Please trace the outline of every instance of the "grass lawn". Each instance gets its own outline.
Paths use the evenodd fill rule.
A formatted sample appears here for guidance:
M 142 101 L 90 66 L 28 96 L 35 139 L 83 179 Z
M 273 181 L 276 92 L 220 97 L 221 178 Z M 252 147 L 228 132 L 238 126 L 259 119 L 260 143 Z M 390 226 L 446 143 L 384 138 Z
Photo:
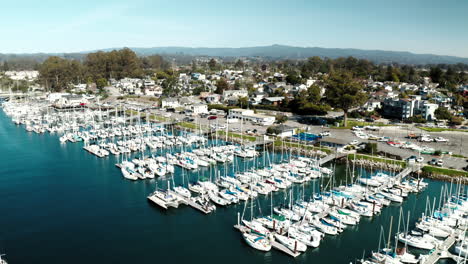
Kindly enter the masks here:
M 391 126 L 382 123 L 376 122 L 365 122 L 350 120 L 348 120 L 348 126 L 344 127 L 343 125 L 343 121 L 340 121 L 339 124 L 341 126 L 335 127 L 337 126 L 331 126 L 331 128 L 342 129 L 350 129 L 355 126 L 379 126 L 377 127 L 384 126 Z
M 468 132 L 468 130 L 458 129 L 445 128 L 431 127 L 418 127 L 419 129 L 430 132 L 436 132 L 451 131 Z
M 193 129 L 197 129 L 199 127 L 195 124 L 190 122 L 180 122 L 178 123 L 177 124 L 177 125 L 185 128 Z
M 468 172 L 458 170 L 442 168 L 438 167 L 428 166 L 424 166 L 422 169 L 423 172 L 433 174 L 440 175 L 455 176 L 459 176 L 468 177 Z
M 237 134 L 237 133 L 228 132 L 228 141 L 230 137 L 231 138 L 243 138 L 245 140 L 251 141 L 253 142 L 257 140 L 257 137 L 253 136 Z M 217 134 L 221 136 L 225 136 L 226 134 L 226 132 L 224 131 L 217 131 Z
M 353 160 L 354 158 L 359 159 L 369 160 L 377 162 L 381 162 L 389 164 L 397 164 L 403 167 L 405 167 L 407 166 L 406 162 L 398 160 L 385 158 L 376 157 L 362 154 L 355 154 L 357 155 L 352 154 L 348 154 L 348 158 L 349 160 Z

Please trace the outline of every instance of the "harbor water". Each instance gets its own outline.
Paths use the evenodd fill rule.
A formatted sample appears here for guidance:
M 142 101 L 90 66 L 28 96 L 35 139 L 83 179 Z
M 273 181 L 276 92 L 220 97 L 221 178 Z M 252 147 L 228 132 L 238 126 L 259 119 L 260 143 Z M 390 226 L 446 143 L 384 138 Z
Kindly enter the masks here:
M 164 187 L 171 178 L 131 182 L 124 179 L 115 165 L 120 159 L 112 156 L 102 159 L 84 152 L 82 143 L 59 144 L 58 135 L 40 134 L 25 131 L 24 127 L 13 124 L 4 112 L 0 111 L 0 218 L 0 252 L 5 253 L 9 263 L 56 263 L 60 264 L 105 263 L 228 263 L 350 263 L 378 248 L 381 226 L 388 232 L 390 217 L 394 217 L 392 229 L 395 233 L 400 207 L 406 212 L 411 211 L 410 229 L 425 210 L 426 200 L 439 197 L 441 188 L 450 184 L 432 181 L 424 192 L 409 195 L 402 205 L 392 205 L 383 209 L 382 213 L 370 219 L 364 217 L 357 226 L 349 228 L 336 237 L 326 236 L 318 249 L 311 249 L 294 259 L 274 249 L 266 253 L 256 251 L 245 244 L 239 232 L 232 227 L 237 221 L 237 213 L 244 211 L 244 203 L 217 209 L 213 214 L 205 215 L 187 206 L 181 206 L 177 209 L 162 210 L 149 202 L 145 197 L 155 189 L 156 184 Z M 243 170 L 253 165 L 246 164 L 239 159 L 236 164 L 186 173 L 184 180 L 213 176 L 218 169 L 223 176 L 225 170 Z M 322 184 L 326 186 L 327 178 L 294 188 L 292 196 L 296 198 L 306 192 L 306 197 Z M 270 196 L 255 200 L 253 211 L 256 216 L 270 214 Z M 273 195 L 273 205 L 289 202 L 289 192 L 278 192 Z M 336 168 L 337 184 L 345 179 L 345 167 L 341 165 Z M 182 181 L 181 168 L 176 168 L 175 183 L 179 185 Z M 249 207 L 244 217 L 251 217 Z M 281 155 L 276 154 L 274 159 L 279 160 Z M 263 164 L 261 157 L 257 162 Z

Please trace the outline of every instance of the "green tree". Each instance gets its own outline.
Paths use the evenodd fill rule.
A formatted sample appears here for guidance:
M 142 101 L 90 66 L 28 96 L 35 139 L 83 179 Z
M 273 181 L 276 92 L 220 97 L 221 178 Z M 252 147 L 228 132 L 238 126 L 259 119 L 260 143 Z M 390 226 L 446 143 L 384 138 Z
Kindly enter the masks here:
M 212 58 L 209 62 L 208 65 L 211 70 L 215 70 L 217 66 L 217 64 L 216 60 Z
M 249 100 L 248 97 L 240 97 L 239 99 L 238 97 L 238 102 L 237 102 L 239 106 L 243 108 L 247 108 L 249 104 Z
M 299 75 L 294 71 L 290 71 L 289 73 L 288 71 L 286 78 L 286 82 L 295 85 L 301 83 L 301 79 Z
M 104 78 L 100 78 L 96 80 L 96 85 L 98 89 L 100 89 L 104 88 L 107 84 L 107 80 Z
M 222 78 L 218 80 L 216 84 L 216 88 L 215 93 L 219 94 L 223 94 L 223 91 L 228 89 L 228 85 L 227 81 L 223 78 Z
M 436 109 L 434 113 L 436 118 L 438 119 L 442 119 L 449 120 L 452 116 L 452 115 L 448 109 L 444 107 L 440 107 Z
M 55 56 L 51 56 L 43 62 L 39 69 L 40 79 L 39 81 L 48 89 L 55 91 L 61 91 L 67 89 L 69 84 L 73 81 L 76 80 L 81 71 L 79 63 L 68 60 Z
M 347 118 L 348 112 L 351 108 L 359 106 L 367 100 L 367 95 L 363 91 L 363 85 L 359 82 L 355 80 L 350 72 L 342 71 L 331 74 L 326 81 L 326 91 L 325 95 L 328 102 L 330 106 L 337 108 L 342 109 L 344 113 L 344 126 L 347 126 Z
M 309 87 L 307 91 L 307 96 L 308 102 L 315 104 L 319 104 L 320 101 L 322 97 L 321 94 L 322 88 L 317 85 L 314 84 Z
M 278 114 L 274 117 L 276 118 L 276 123 L 281 124 L 287 121 L 288 119 L 288 117 L 282 114 Z
M 461 125 L 463 122 L 463 118 L 458 116 L 454 116 L 450 118 L 450 123 L 454 125 Z
M 237 69 L 243 70 L 244 66 L 245 66 L 243 61 L 239 59 L 238 59 L 235 64 L 234 67 Z

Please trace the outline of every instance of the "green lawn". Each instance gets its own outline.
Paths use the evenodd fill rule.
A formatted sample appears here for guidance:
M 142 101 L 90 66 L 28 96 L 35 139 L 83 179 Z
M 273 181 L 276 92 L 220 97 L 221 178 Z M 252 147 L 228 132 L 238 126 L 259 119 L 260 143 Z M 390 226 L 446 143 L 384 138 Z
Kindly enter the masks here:
M 195 124 L 190 122 L 180 122 L 178 123 L 177 124 L 177 125 L 185 128 L 193 129 L 197 129 L 199 127 Z
M 228 141 L 230 137 L 231 138 L 242 138 L 246 140 L 251 141 L 253 142 L 257 140 L 257 137 L 253 136 L 237 134 L 237 133 L 228 132 Z M 226 134 L 226 132 L 224 131 L 217 131 L 217 134 L 221 136 L 225 136 Z
M 422 172 L 438 175 L 457 176 L 459 176 L 468 177 L 468 172 L 458 170 L 442 168 L 438 167 L 428 166 L 426 166 L 422 168 Z
M 419 129 L 430 132 L 436 132 L 451 131 L 468 132 L 468 130 L 460 129 L 443 128 L 433 127 L 418 127 Z
M 350 120 L 348 120 L 348 126 L 344 127 L 343 125 L 343 121 L 340 121 L 338 127 L 334 126 L 330 127 L 332 128 L 341 129 L 350 129 L 355 126 L 379 126 L 377 127 L 384 126 L 391 126 L 382 123 L 376 122 L 365 122 Z
M 360 159 L 369 160 L 377 162 L 381 162 L 389 164 L 397 164 L 403 167 L 405 167 L 407 166 L 406 162 L 398 160 L 385 158 L 376 157 L 362 154 L 355 154 L 357 155 L 352 154 L 348 154 L 348 159 L 352 160 L 355 159 Z

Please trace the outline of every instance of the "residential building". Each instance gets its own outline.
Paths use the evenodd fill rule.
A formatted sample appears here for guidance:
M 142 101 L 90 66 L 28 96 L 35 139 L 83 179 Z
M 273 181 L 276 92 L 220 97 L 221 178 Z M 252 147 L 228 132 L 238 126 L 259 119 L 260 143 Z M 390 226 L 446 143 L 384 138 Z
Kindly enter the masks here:
M 189 105 L 185 108 L 191 111 L 192 113 L 197 115 L 200 114 L 208 114 L 208 108 L 206 104 L 192 104 L 194 105 Z
M 268 116 L 259 114 L 255 114 L 253 110 L 236 108 L 237 109 L 230 109 L 229 112 L 228 118 L 233 119 L 231 118 L 240 119 L 246 121 L 250 121 L 257 124 L 266 125 L 271 125 L 275 122 L 276 118 L 273 116 Z
M 267 97 L 263 98 L 262 101 L 261 101 L 263 105 L 272 105 L 276 106 L 281 104 L 281 103 L 284 99 L 284 97 Z
M 161 108 L 176 108 L 181 106 L 177 98 L 163 98 L 161 102 Z

